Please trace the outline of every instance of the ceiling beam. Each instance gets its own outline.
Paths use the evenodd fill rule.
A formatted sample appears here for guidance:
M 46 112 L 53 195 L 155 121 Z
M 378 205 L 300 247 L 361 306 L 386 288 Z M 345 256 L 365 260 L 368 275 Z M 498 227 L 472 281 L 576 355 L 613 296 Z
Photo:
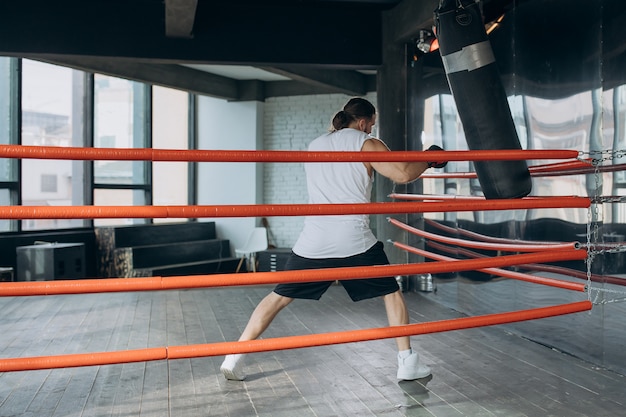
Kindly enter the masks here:
M 285 81 L 280 81 L 264 82 L 264 98 L 277 97 L 281 97 L 303 95 L 326 94 L 337 94 L 342 92 L 332 87 L 316 85 L 299 81 L 289 80 Z M 367 81 L 367 92 L 376 91 L 376 75 L 364 75 Z M 361 94 L 345 93 L 352 96 Z
M 293 80 L 301 82 L 323 90 L 330 90 L 339 93 L 360 96 L 365 95 L 368 91 L 368 83 L 367 76 L 357 71 L 325 69 L 297 66 L 286 66 L 282 65 L 278 67 L 259 67 L 263 70 L 284 76 Z
M 95 57 L 79 57 L 35 54 L 23 57 L 52 64 L 65 66 L 79 70 L 107 75 L 181 90 L 231 101 L 263 101 L 269 97 L 276 97 L 298 95 L 345 93 L 351 95 L 359 95 L 366 94 L 338 88 L 329 84 L 306 82 L 296 80 L 278 81 L 238 80 L 179 65 L 155 63 L 141 63 L 125 59 L 115 59 Z M 363 80 L 365 92 L 376 91 L 376 76 L 358 73 Z
M 178 65 L 153 63 L 141 63 L 129 60 L 94 57 L 57 56 L 52 55 L 30 55 L 25 57 L 53 64 L 65 66 L 85 71 L 98 73 L 182 90 L 228 100 L 239 100 L 239 86 L 237 80 L 209 73 Z
M 197 0 L 165 0 L 165 29 L 167 37 L 176 38 L 192 38 L 197 5 Z

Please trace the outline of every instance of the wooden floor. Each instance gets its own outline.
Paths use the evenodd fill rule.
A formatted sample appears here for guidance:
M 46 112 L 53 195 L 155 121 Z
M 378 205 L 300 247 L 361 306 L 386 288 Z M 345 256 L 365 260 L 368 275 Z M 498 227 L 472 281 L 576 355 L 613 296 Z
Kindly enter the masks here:
M 0 373 L 0 416 L 46 417 L 163 416 L 280 416 L 288 417 L 327 416 L 595 416 L 625 416 L 626 382 L 624 377 L 508 333 L 496 327 L 415 336 L 413 343 L 433 370 L 433 376 L 421 381 L 399 382 L 395 379 L 396 365 L 395 342 L 388 340 L 253 354 L 248 357 L 246 369 L 249 376 L 245 382 L 225 381 L 218 370 L 222 357 L 216 357 L 53 370 Z M 159 292 L 10 298 L 0 299 L 0 358 L 119 350 L 236 340 L 256 303 L 270 290 L 269 286 Z M 386 326 L 386 317 L 380 299 L 351 303 L 340 286 L 333 286 L 320 302 L 296 301 L 279 315 L 264 337 L 274 337 Z M 423 293 L 406 293 L 412 321 L 429 321 L 459 317 L 458 313 L 440 306 Z

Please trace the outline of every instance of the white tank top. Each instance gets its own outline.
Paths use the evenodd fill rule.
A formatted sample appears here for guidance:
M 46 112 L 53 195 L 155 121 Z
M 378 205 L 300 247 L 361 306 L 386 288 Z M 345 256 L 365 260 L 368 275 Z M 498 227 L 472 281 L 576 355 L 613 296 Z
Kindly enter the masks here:
M 365 252 L 378 241 L 369 227 L 369 215 L 332 215 L 330 216 L 306 216 L 304 227 L 293 249 L 297 255 L 308 258 L 342 258 Z M 368 174 L 366 167 L 362 162 L 350 163 L 304 163 L 310 204 L 369 203 L 371 199 L 371 194 L 373 179 Z M 311 142 L 308 151 L 360 151 L 365 141 L 370 138 L 366 133 L 350 128 L 345 128 L 338 131 L 323 135 Z

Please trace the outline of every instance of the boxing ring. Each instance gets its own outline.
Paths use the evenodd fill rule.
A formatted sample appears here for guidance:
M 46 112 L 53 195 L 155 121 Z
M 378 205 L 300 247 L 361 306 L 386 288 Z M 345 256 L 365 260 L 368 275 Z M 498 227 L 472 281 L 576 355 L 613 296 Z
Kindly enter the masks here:
M 590 261 L 594 247 L 587 242 L 564 242 L 560 243 L 522 242 L 512 243 L 461 242 L 457 239 L 452 243 L 477 248 L 496 248 L 501 251 L 520 253 L 511 255 L 460 260 L 435 254 L 397 242 L 392 242 L 395 247 L 435 260 L 427 263 L 298 271 L 261 272 L 248 274 L 222 274 L 166 277 L 90 279 L 72 281 L 0 282 L 0 297 L 142 291 L 164 291 L 178 289 L 202 288 L 348 279 L 475 270 L 533 283 L 587 294 L 587 299 L 570 303 L 463 318 L 398 326 L 247 341 L 149 348 L 133 350 L 0 359 L 0 372 L 7 372 L 178 359 L 301 348 L 426 334 L 539 319 L 591 310 L 594 304 L 591 295 L 592 274 L 588 271 L 586 283 L 580 283 L 534 276 L 502 269 L 510 266 L 572 260 Z M 305 204 L 225 206 L 67 206 L 63 207 L 23 206 L 0 207 L 0 219 L 115 218 L 169 218 L 302 216 L 310 215 L 422 213 L 455 211 L 508 210 L 535 208 L 581 208 L 591 210 L 593 200 L 587 197 L 567 196 L 526 197 L 517 199 L 487 200 L 473 197 L 413 196 L 395 196 L 417 201 L 356 204 L 309 205 Z M 568 161 L 531 170 L 534 175 L 553 175 L 592 169 L 598 171 L 589 160 L 581 160 L 579 151 L 525 150 L 401 152 L 357 152 L 351 153 L 276 151 L 194 151 L 180 150 L 31 147 L 11 145 L 1 145 L 0 157 L 7 158 L 221 162 L 293 162 L 426 161 L 440 158 L 450 161 L 483 160 L 564 159 Z M 435 241 L 446 242 L 445 238 L 415 229 L 391 218 L 392 225 Z

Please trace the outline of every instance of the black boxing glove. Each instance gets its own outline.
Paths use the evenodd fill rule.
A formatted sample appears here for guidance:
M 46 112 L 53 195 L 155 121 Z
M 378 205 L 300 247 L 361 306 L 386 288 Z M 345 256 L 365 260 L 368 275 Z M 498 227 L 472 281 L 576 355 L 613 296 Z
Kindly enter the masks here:
M 434 161 L 432 162 L 427 162 L 428 168 L 443 168 L 447 165 L 448 161 Z M 426 150 L 429 151 L 443 151 L 444 149 L 436 145 L 432 145 Z

